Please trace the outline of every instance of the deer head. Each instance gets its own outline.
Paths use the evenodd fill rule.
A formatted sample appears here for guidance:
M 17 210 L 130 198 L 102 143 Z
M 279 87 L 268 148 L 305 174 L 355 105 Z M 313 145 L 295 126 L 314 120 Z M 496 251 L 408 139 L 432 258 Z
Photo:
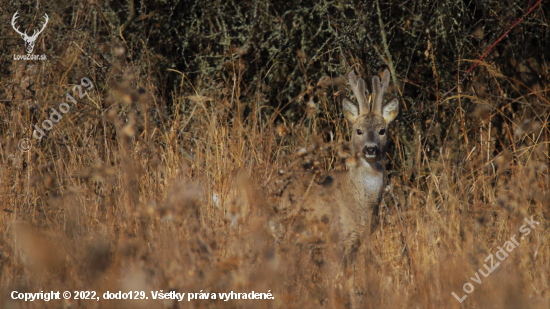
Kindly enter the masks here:
M 45 14 L 45 21 L 42 26 L 42 29 L 39 31 L 34 30 L 33 35 L 28 37 L 26 29 L 24 33 L 23 33 L 19 31 L 19 27 L 16 28 L 15 22 L 18 17 L 18 10 L 13 16 L 12 21 L 11 19 L 11 24 L 13 28 L 17 33 L 21 35 L 25 43 L 25 48 L 27 53 L 29 54 L 33 52 L 35 44 L 35 42 L 38 36 L 42 33 L 46 26 L 48 22 L 49 18 L 47 14 Z
M 356 77 L 355 73 L 351 71 L 348 76 L 349 83 L 358 103 L 358 106 L 346 98 L 343 101 L 343 110 L 345 118 L 353 125 L 351 143 L 351 147 L 354 154 L 359 153 L 369 162 L 374 162 L 384 158 L 388 143 L 388 133 L 387 126 L 397 117 L 399 105 L 397 98 L 383 106 L 383 96 L 389 84 L 390 74 L 387 68 L 383 74 L 381 86 L 379 76 L 374 76 L 372 80 L 373 94 L 371 100 L 367 101 L 365 86 L 364 80 Z

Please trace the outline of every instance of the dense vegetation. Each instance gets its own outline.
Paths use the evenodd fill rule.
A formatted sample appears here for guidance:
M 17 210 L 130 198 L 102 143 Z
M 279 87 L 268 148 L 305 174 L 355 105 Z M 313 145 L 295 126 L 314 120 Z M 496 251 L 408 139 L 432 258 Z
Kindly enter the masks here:
M 388 155 L 389 186 L 372 229 L 359 249 L 355 293 L 361 307 L 380 308 L 494 307 L 499 308 L 547 307 L 550 298 L 548 209 L 549 205 L 549 60 L 550 41 L 548 1 L 330 1 L 326 0 L 252 1 L 56 1 L 50 3 L 0 0 L 0 118 L 0 308 L 84 307 L 203 308 L 236 307 L 318 308 L 350 306 L 347 273 L 320 257 L 314 239 L 323 226 L 303 220 L 299 213 L 289 219 L 277 212 L 276 200 L 267 197 L 281 170 L 343 168 L 337 150 L 348 141 L 349 126 L 341 115 L 341 98 L 351 95 L 345 82 L 323 83 L 323 77 L 337 78 L 353 70 L 367 80 L 387 68 L 393 73 L 388 96 L 400 98 L 400 116 L 391 129 L 392 140 Z M 149 300 L 78 300 L 25 302 L 11 299 L 11 292 L 86 291 L 98 292 L 145 291 Z M 271 292 L 275 300 L 153 300 L 150 291 L 188 293 Z M 520 243 L 491 275 L 473 282 L 490 253 L 494 255 L 525 223 L 526 218 L 541 222 Z M 47 56 L 47 60 L 14 60 L 14 55 L 26 54 L 24 42 L 11 26 L 14 13 L 18 12 L 17 26 L 31 34 L 49 17 L 45 31 L 38 36 L 33 54 Z M 77 101 L 40 141 L 32 135 L 67 100 L 68 93 Z M 85 96 L 73 91 L 76 84 L 88 89 L 85 77 L 93 83 Z M 21 151 L 21 138 L 32 142 L 30 151 Z M 303 147 L 311 151 L 306 157 L 294 155 Z M 460 304 L 451 294 L 468 297 Z

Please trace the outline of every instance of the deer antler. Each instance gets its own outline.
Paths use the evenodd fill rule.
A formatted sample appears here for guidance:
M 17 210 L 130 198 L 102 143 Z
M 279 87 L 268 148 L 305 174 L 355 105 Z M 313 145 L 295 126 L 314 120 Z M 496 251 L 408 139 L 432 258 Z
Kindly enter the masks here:
M 373 113 L 381 115 L 382 113 L 383 97 L 388 87 L 390 78 L 390 72 L 386 69 L 383 73 L 382 81 L 382 85 L 380 85 L 380 80 L 378 76 L 374 76 L 372 80 L 373 86 L 373 92 L 374 102 Z
M 18 14 L 18 10 L 13 16 L 11 22 L 12 28 L 19 34 L 25 38 L 23 39 L 35 39 L 42 33 L 46 26 L 49 20 L 49 16 L 45 13 L 45 21 L 42 26 L 42 29 L 39 31 L 34 30 L 33 35 L 29 37 L 27 34 L 27 30 L 23 33 L 19 31 L 19 27 L 16 28 L 16 24 L 15 23 L 17 18 L 19 18 Z
M 353 70 L 348 74 L 349 83 L 356 98 L 358 103 L 359 109 L 359 114 L 370 113 L 370 107 L 368 104 L 365 93 L 365 81 L 361 78 L 357 79 L 357 78 Z
M 33 39 L 35 39 L 42 33 L 46 26 L 49 20 L 49 18 L 47 14 L 45 12 L 45 21 L 42 26 L 42 28 L 37 34 L 35 29 L 32 36 Z
M 18 14 L 18 10 L 13 16 L 12 20 L 11 21 L 12 28 L 19 34 L 23 36 L 26 36 L 26 32 L 24 33 L 23 33 L 18 30 L 19 28 L 18 26 L 16 29 L 15 20 L 19 17 Z

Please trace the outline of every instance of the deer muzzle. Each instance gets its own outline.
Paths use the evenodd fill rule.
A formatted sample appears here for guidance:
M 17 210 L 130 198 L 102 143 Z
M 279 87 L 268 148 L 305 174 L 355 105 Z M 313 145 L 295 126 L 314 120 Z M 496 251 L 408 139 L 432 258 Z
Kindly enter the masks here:
M 365 145 L 362 151 L 363 155 L 365 156 L 367 160 L 373 160 L 377 158 L 380 152 L 378 145 L 369 143 Z

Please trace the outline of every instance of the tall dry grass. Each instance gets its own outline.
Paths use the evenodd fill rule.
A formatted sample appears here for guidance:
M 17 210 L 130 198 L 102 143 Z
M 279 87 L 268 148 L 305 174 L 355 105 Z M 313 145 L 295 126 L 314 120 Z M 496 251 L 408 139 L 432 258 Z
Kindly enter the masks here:
M 475 91 L 466 89 L 438 102 L 422 102 L 422 108 L 405 103 L 400 108 L 408 113 L 392 129 L 392 147 L 388 153 L 389 185 L 371 232 L 364 235 L 355 270 L 343 270 L 338 263 L 338 248 L 320 249 L 317 234 L 323 231 L 323 224 L 303 220 L 300 209 L 279 209 L 274 187 L 293 183 L 286 176 L 300 169 L 320 170 L 343 167 L 339 150 L 348 138 L 348 126 L 339 116 L 338 97 L 330 89 L 312 87 L 289 103 L 305 109 L 304 117 L 293 123 L 286 122 L 279 109 L 264 105 L 263 97 L 249 93 L 240 73 L 241 63 L 228 64 L 232 82 L 211 87 L 174 70 L 164 72 L 181 83 L 169 93 L 173 106 L 159 99 L 162 80 L 155 79 L 147 55 L 130 61 L 122 57 L 124 42 L 105 46 L 106 53 L 112 52 L 113 68 L 106 74 L 71 44 L 62 62 L 11 63 L 13 75 L 2 78 L 3 102 L 0 106 L 3 125 L 0 153 L 1 230 L 0 245 L 0 303 L 2 308 L 221 308 L 343 308 L 351 305 L 350 294 L 360 308 L 544 308 L 549 304 L 549 256 L 548 208 L 550 204 L 548 164 L 549 143 L 548 88 L 525 92 L 521 97 L 503 92 L 520 77 L 497 75 L 488 64 L 480 71 L 494 80 L 477 82 Z M 11 292 L 84 291 L 98 292 L 145 291 L 148 300 L 72 300 L 22 302 L 10 299 Z M 28 127 L 45 119 L 79 80 L 87 75 L 96 86 L 38 143 Z M 152 300 L 150 290 L 181 293 L 272 292 L 275 300 L 195 300 L 190 301 Z M 489 254 L 495 254 L 531 217 L 541 223 L 521 242 L 489 277 L 480 276 L 480 284 L 471 281 Z M 31 138 L 33 149 L 21 153 L 17 145 L 21 137 Z M 467 281 L 475 288 L 461 304 L 450 293 L 463 297 Z M 26 88 L 31 83 L 40 85 L 32 101 Z M 346 284 L 353 272 L 357 286 Z

